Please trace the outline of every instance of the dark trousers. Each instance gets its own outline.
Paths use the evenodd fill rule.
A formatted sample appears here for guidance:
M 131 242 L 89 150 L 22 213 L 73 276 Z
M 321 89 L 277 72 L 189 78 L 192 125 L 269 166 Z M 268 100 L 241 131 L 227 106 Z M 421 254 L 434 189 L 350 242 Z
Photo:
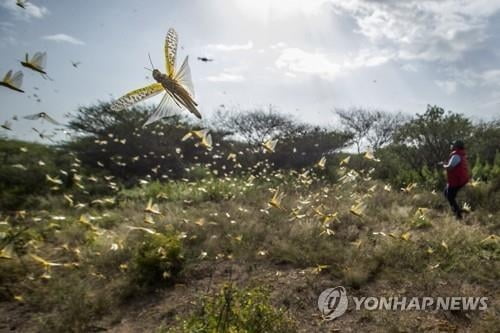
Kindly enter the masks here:
M 444 190 L 444 194 L 450 205 L 454 214 L 455 214 L 457 218 L 461 219 L 462 218 L 461 209 L 456 200 L 456 195 L 457 197 L 458 191 L 464 186 L 455 187 L 451 187 L 447 184 Z

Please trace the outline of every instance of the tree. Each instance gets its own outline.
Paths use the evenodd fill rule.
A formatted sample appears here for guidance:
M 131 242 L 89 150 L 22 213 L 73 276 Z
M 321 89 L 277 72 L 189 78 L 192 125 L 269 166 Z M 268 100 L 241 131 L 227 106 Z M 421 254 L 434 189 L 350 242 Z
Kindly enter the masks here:
M 352 137 L 349 133 L 331 130 L 322 127 L 302 125 L 302 130 L 292 133 L 282 138 L 276 148 L 276 152 L 268 158 L 277 168 L 290 169 L 299 169 L 310 166 L 318 162 L 321 157 L 331 155 L 341 149 L 346 147 Z
M 372 126 L 366 138 L 370 146 L 373 150 L 377 150 L 390 143 L 393 141 L 393 137 L 396 132 L 408 119 L 401 112 L 395 113 L 396 114 L 383 111 L 373 111 L 373 119 Z
M 335 111 L 336 115 L 340 118 L 341 123 L 346 130 L 352 134 L 352 140 L 356 147 L 359 154 L 361 150 L 362 141 L 367 135 L 371 128 L 372 128 L 373 116 L 370 112 L 366 110 L 361 108 L 356 108 L 355 107 L 348 109 L 336 109 Z
M 96 105 L 79 108 L 75 114 L 70 116 L 69 128 L 74 130 L 79 134 L 73 141 L 66 144 L 71 150 L 76 151 L 83 164 L 94 169 L 104 169 L 123 180 L 127 184 L 132 184 L 139 178 L 146 177 L 152 179 L 185 177 L 186 165 L 208 163 L 212 161 L 205 148 L 195 145 L 192 140 L 181 141 L 182 137 L 189 131 L 198 127 L 191 124 L 181 117 L 176 115 L 157 122 L 147 127 L 142 126 L 153 109 L 146 107 L 136 107 L 118 112 L 112 111 L 107 103 L 100 103 Z M 220 141 L 222 135 L 213 130 L 211 134 L 215 142 Z
M 336 109 L 335 112 L 345 130 L 351 133 L 353 140 L 359 154 L 365 140 L 371 149 L 376 150 L 392 142 L 393 136 L 396 131 L 407 119 L 400 113 L 391 113 L 379 110 L 369 110 L 357 107 L 347 109 Z
M 45 195 L 51 192 L 51 188 L 54 185 L 47 181 L 46 175 L 65 181 L 68 177 L 61 172 L 61 170 L 67 172 L 71 169 L 70 165 L 74 162 L 69 152 L 55 146 L 48 146 L 40 144 L 14 140 L 0 139 L 0 210 L 11 210 L 20 209 L 28 203 L 34 204 L 34 200 L 30 200 L 30 196 L 41 195 Z M 59 185 L 60 190 L 68 190 L 64 185 Z
M 242 140 L 249 145 L 256 146 L 263 142 L 264 140 L 287 136 L 293 133 L 301 132 L 304 128 L 302 125 L 298 124 L 289 116 L 278 113 L 271 105 L 267 110 L 258 108 L 246 111 L 240 111 L 232 110 L 223 112 L 219 111 L 213 116 L 213 124 L 222 131 L 232 135 L 236 139 Z
M 477 155 L 481 157 L 482 160 L 493 164 L 498 149 L 500 145 L 500 120 L 488 121 L 490 122 L 484 121 L 475 124 L 473 131 L 472 137 L 469 143 L 468 147 L 468 151 Z
M 443 108 L 428 105 L 426 112 L 423 114 L 417 114 L 415 118 L 400 127 L 395 136 L 395 144 L 401 146 L 399 152 L 404 159 L 408 160 L 414 169 L 420 170 L 424 163 L 431 168 L 435 168 L 437 164 L 447 158 L 450 150 L 450 146 L 455 140 L 460 139 L 468 143 L 473 133 L 473 127 L 469 119 L 460 114 L 454 113 L 450 111 L 446 112 Z

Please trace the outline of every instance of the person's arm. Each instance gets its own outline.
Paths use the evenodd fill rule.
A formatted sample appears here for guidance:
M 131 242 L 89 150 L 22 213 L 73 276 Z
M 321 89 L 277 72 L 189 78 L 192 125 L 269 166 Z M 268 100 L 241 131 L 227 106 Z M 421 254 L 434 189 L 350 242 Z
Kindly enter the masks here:
M 452 169 L 458 165 L 461 161 L 461 159 L 459 155 L 457 154 L 453 154 L 455 155 L 452 155 L 448 162 L 448 163 L 443 165 L 444 168 L 450 170 L 448 169 Z

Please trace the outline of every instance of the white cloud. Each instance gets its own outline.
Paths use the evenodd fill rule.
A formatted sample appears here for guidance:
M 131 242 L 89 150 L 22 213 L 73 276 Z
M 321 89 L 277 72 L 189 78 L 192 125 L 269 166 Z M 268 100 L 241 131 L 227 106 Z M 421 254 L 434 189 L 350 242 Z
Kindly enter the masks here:
M 481 78 L 482 74 L 477 71 L 473 71 L 469 69 L 465 69 L 452 67 L 445 70 L 444 69 L 444 73 L 448 76 L 446 80 L 452 80 L 456 82 L 460 85 L 469 88 L 473 88 L 479 85 L 485 84 Z
M 16 0 L 2 0 L 1 6 L 9 11 L 15 18 L 19 19 L 42 18 L 48 14 L 49 14 L 49 10 L 45 7 L 37 5 L 31 2 L 27 2 L 24 9 L 16 5 Z
M 267 20 L 272 13 L 273 19 L 278 19 L 280 20 L 292 17 L 298 15 L 312 16 L 320 13 L 322 6 L 330 0 L 306 0 L 308 1 L 300 0 L 232 0 L 244 15 L 260 20 Z
M 16 26 L 11 22 L 3 21 L 5 22 L 0 22 L 0 30 L 8 29 L 10 30 Z
M 414 59 L 431 61 L 443 59 L 453 61 L 461 58 L 463 54 L 484 42 L 488 38 L 487 29 L 489 18 L 500 11 L 500 1 L 480 0 L 471 1 L 453 0 L 407 0 L 403 1 L 389 0 L 331 0 L 332 5 L 335 11 L 340 14 L 347 14 L 353 17 L 358 27 L 357 32 L 365 37 L 376 47 L 394 51 L 400 59 Z
M 15 37 L 16 35 L 15 25 L 13 23 L 5 21 L 6 22 L 0 22 L 0 46 L 13 45 L 15 45 L 17 41 Z
M 493 99 L 479 105 L 480 108 L 487 108 L 495 106 L 500 105 L 500 99 Z
M 286 48 L 282 50 L 280 55 L 276 61 L 275 66 L 286 73 L 286 75 L 300 73 L 316 75 L 328 80 L 332 80 L 336 78 L 340 75 L 349 71 L 364 67 L 371 67 L 383 65 L 392 59 L 394 55 L 388 52 L 373 50 L 375 49 L 363 49 L 355 55 L 349 56 L 342 60 L 336 60 L 334 55 L 324 53 L 316 51 L 310 52 L 297 48 Z
M 271 49 L 281 49 L 286 47 L 287 45 L 287 44 L 283 42 L 279 42 L 270 46 Z
M 223 72 L 217 75 L 207 77 L 207 81 L 214 82 L 240 82 L 245 80 L 244 76 L 237 74 L 225 72 Z
M 388 62 L 394 58 L 395 54 L 392 52 L 384 50 L 368 49 L 361 49 L 357 55 L 350 57 L 345 61 L 344 66 L 350 68 L 373 67 L 382 65 Z
M 0 22 L 0 32 L 4 35 L 11 35 L 15 34 L 15 26 L 13 23 L 9 22 Z
M 491 69 L 483 71 L 473 71 L 469 69 L 460 69 L 452 67 L 443 71 L 446 78 L 434 82 L 448 94 L 453 94 L 459 86 L 471 89 L 474 88 L 496 88 L 500 87 L 500 69 Z
M 32 17 L 38 18 L 42 18 L 49 13 L 48 9 L 42 6 L 38 6 L 34 4 L 30 3 L 27 3 L 26 7 L 25 5 L 25 9 L 28 15 L 29 15 Z
M 402 69 L 408 72 L 412 72 L 414 73 L 418 71 L 418 67 L 416 65 L 409 63 L 407 63 L 403 65 L 402 64 L 401 69 Z
M 290 75 L 292 73 L 301 73 L 318 75 L 326 79 L 334 79 L 339 73 L 341 69 L 340 65 L 328 59 L 327 55 L 319 52 L 311 53 L 302 50 L 298 48 L 287 48 L 282 50 L 281 54 L 276 61 L 275 64 L 277 68 L 282 70 Z
M 0 37 L 0 46 L 4 47 L 5 46 L 10 46 L 18 44 L 16 38 L 11 35 L 7 35 L 5 36 Z
M 435 82 L 437 86 L 438 86 L 442 89 L 449 95 L 453 94 L 456 92 L 457 86 L 457 82 L 453 81 L 444 81 L 436 80 Z
M 221 44 L 210 44 L 206 47 L 209 49 L 221 51 L 232 51 L 249 50 L 253 48 L 253 41 L 249 41 L 245 44 L 235 44 L 231 45 Z
M 499 85 L 500 83 L 500 69 L 491 69 L 493 70 L 488 70 L 481 73 L 481 79 L 483 79 L 486 83 Z
M 82 41 L 76 38 L 66 34 L 60 33 L 58 34 L 43 36 L 42 39 L 58 42 L 64 42 L 77 45 L 84 45 L 86 44 Z

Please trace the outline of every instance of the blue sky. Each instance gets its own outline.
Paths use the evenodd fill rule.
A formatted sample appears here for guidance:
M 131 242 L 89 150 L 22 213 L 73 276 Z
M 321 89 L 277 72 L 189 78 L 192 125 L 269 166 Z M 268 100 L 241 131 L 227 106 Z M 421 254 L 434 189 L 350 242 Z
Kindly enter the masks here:
M 178 60 L 189 54 L 196 95 L 202 114 L 207 118 L 222 104 L 228 107 L 251 108 L 273 104 L 282 112 L 289 113 L 304 121 L 332 125 L 337 123 L 332 111 L 338 107 L 360 106 L 412 114 L 425 111 L 426 104 L 435 104 L 472 117 L 476 119 L 498 117 L 500 106 L 500 7 L 500 0 L 409 0 L 405 1 L 387 0 L 174 0 L 165 1 L 97 0 L 73 1 L 31 0 L 24 11 L 15 5 L 15 0 L 0 0 L 0 76 L 10 69 L 22 69 L 17 61 L 27 52 L 46 51 L 48 55 L 47 70 L 54 81 L 44 80 L 39 74 L 23 69 L 25 94 L 0 89 L 0 121 L 43 111 L 65 123 L 64 113 L 72 112 L 79 106 L 119 97 L 124 93 L 152 82 L 147 71 L 149 51 L 156 67 L 163 69 L 163 41 L 168 28 L 173 27 L 178 31 L 180 42 Z M 23 120 L 14 123 L 14 138 L 37 139 L 30 127 L 50 130 L 51 126 Z M 199 55 L 213 58 L 214 62 L 206 63 L 195 60 Z M 70 61 L 80 61 L 81 65 L 75 70 Z M 148 103 L 157 103 L 159 99 L 152 99 Z M 34 93 L 42 100 L 37 103 Z

